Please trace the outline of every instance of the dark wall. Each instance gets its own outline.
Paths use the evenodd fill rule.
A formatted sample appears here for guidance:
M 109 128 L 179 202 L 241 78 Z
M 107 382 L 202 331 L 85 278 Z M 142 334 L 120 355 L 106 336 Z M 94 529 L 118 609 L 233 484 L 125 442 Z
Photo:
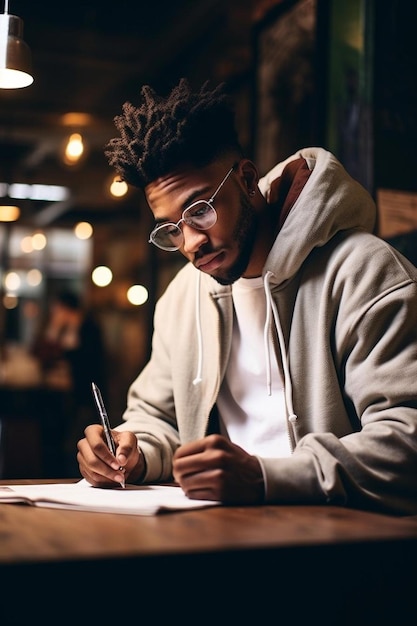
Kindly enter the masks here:
M 417 3 L 413 0 L 380 0 L 374 3 L 375 22 L 374 39 L 374 128 L 375 187 L 413 191 L 417 190 L 417 161 L 416 154 L 417 132 Z

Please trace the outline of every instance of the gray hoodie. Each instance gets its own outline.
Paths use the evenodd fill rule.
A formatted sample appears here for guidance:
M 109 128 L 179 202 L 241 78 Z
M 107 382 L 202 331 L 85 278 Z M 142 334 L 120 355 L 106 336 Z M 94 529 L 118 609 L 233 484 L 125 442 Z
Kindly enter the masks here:
M 274 188 L 288 162 L 303 158 L 311 173 L 296 195 L 268 257 L 263 274 L 270 314 L 267 321 L 276 330 L 277 356 L 284 380 L 288 430 L 293 450 L 289 458 L 260 458 L 266 484 L 265 503 L 330 503 L 397 514 L 417 514 L 417 269 L 384 241 L 372 234 L 376 217 L 376 206 L 367 192 L 351 178 L 332 154 L 318 147 L 301 150 L 277 166 L 258 183 L 267 201 L 275 205 Z M 203 437 L 210 429 L 211 417 L 228 359 L 232 335 L 233 306 L 230 286 L 220 286 L 215 280 L 188 264 L 175 277 L 156 305 L 151 360 L 129 388 L 127 408 L 118 429 L 135 431 L 147 463 L 146 481 L 165 481 L 172 478 L 172 457 L 179 444 Z

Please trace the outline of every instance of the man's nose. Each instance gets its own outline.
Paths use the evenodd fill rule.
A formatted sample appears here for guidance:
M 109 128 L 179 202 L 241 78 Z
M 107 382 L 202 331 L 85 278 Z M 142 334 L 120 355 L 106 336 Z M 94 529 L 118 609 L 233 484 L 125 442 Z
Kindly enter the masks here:
M 185 253 L 195 253 L 203 244 L 207 242 L 208 238 L 206 231 L 199 230 L 183 222 L 182 226 L 183 236 L 184 240 L 183 249 Z

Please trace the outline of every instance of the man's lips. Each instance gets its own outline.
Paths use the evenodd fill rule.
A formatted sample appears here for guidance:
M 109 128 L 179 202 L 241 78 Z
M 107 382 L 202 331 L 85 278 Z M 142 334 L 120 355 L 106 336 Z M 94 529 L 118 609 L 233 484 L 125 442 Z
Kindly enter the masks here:
M 208 273 L 213 271 L 219 267 L 222 263 L 225 256 L 225 252 L 221 252 L 210 256 L 206 256 L 196 261 L 195 266 L 200 270 Z

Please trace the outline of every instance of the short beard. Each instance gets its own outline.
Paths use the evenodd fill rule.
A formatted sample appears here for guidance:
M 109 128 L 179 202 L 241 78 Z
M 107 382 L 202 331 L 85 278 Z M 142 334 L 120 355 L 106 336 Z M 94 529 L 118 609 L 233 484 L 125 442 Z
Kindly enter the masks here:
M 212 276 L 220 285 L 229 285 L 233 283 L 241 277 L 247 268 L 251 257 L 258 228 L 258 215 L 252 206 L 246 195 L 242 192 L 240 196 L 241 204 L 241 208 L 240 213 L 233 236 L 234 240 L 238 242 L 239 255 L 234 265 L 227 271 L 226 275 L 220 277 L 216 276 Z

